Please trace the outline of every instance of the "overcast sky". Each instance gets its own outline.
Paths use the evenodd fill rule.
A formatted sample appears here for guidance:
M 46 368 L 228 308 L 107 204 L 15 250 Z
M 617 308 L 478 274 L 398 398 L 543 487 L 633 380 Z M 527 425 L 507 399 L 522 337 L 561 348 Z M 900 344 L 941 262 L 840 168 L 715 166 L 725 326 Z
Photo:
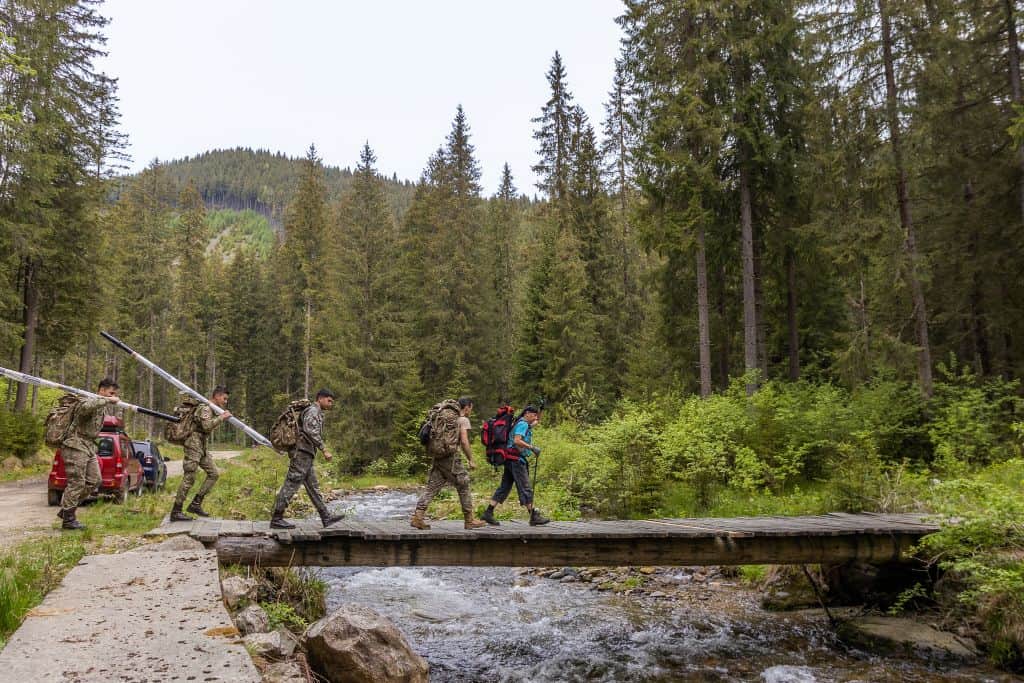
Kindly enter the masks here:
M 118 80 L 123 130 L 128 136 L 133 171 L 155 159 L 170 160 L 216 148 L 253 147 L 301 156 L 313 141 L 327 165 L 355 166 L 362 143 L 368 140 L 377 154 L 379 171 L 415 181 L 430 155 L 444 140 L 459 102 L 465 107 L 488 196 L 496 190 L 502 164 L 509 161 L 519 190 L 533 194 L 535 151 L 531 121 L 549 95 L 545 76 L 555 50 L 561 51 L 571 90 L 599 130 L 621 34 L 613 19 L 622 12 L 621 0 L 418 0 L 202 0 L 107 0 L 101 11 L 112 20 L 107 29 L 109 57 L 99 66 Z

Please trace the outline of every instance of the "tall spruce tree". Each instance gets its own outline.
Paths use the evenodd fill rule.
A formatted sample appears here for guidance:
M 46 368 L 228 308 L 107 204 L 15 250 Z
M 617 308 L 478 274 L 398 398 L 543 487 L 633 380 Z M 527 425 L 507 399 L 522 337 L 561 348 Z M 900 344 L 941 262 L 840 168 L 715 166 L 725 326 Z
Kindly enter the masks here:
M 323 168 L 315 147 L 311 144 L 304 159 L 298 185 L 285 213 L 283 243 L 278 253 L 278 266 L 279 288 L 282 299 L 285 341 L 288 360 L 301 370 L 294 384 L 288 382 L 288 389 L 293 392 L 300 387 L 303 395 L 308 397 L 311 387 L 313 319 L 318 313 L 317 294 L 322 285 L 324 270 L 325 234 L 327 230 L 327 205 Z
M 377 459 L 389 460 L 404 444 L 404 432 L 410 429 L 410 419 L 418 413 L 418 380 L 405 291 L 397 272 L 398 243 L 396 225 L 385 195 L 384 182 L 375 168 L 376 157 L 367 143 L 361 152 L 350 191 L 343 197 L 330 241 L 337 246 L 329 252 L 330 273 L 325 296 L 331 316 L 321 316 L 318 335 L 321 347 L 316 360 L 316 376 L 335 387 L 344 410 L 335 430 L 345 451 L 352 454 L 346 465 L 356 472 Z

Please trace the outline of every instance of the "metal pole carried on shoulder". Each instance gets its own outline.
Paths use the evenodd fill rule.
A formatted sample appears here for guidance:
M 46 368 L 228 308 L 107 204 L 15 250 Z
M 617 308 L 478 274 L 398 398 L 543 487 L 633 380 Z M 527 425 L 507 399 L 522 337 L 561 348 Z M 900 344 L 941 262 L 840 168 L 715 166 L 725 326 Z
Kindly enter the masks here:
M 204 396 L 187 385 L 140 354 L 123 342 L 105 331 L 100 331 L 101 336 L 167 381 L 183 392 L 210 406 L 215 414 L 219 415 L 225 411 Z M 259 445 L 273 448 L 271 441 L 232 415 L 227 422 L 233 426 L 243 432 Z
M 18 382 L 43 387 L 56 389 L 85 398 L 104 398 L 97 394 L 84 390 L 44 379 L 5 368 L 0 367 L 0 376 L 6 377 Z M 120 400 L 116 405 L 127 410 L 173 422 L 180 422 L 179 417 L 132 404 Z

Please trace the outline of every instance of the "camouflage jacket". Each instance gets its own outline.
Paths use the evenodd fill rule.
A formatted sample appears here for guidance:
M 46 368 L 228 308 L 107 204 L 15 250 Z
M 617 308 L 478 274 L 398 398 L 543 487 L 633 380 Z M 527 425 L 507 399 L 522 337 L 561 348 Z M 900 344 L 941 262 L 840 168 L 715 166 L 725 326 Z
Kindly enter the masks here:
M 315 402 L 303 411 L 300 420 L 300 425 L 296 450 L 312 455 L 316 454 L 317 450 L 324 450 L 322 434 L 324 417 L 323 412 L 318 404 Z
M 202 453 L 206 451 L 209 436 L 212 431 L 224 421 L 223 416 L 216 415 L 208 403 L 204 403 L 197 408 L 193 418 L 193 431 L 186 440 L 184 444 L 185 449 Z
M 97 451 L 96 438 L 102 427 L 103 419 L 107 412 L 105 408 L 111 404 L 103 396 L 92 399 L 84 399 L 80 403 L 75 416 L 75 422 L 70 434 L 63 443 L 66 448 L 87 452 L 94 455 Z

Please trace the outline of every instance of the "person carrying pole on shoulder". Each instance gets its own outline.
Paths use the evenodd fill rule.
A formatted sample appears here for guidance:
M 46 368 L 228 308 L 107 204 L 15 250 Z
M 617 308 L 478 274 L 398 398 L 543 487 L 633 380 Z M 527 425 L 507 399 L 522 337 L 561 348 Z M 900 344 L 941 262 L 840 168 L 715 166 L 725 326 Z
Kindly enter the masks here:
M 64 462 L 67 480 L 58 516 L 62 521 L 62 530 L 78 530 L 86 527 L 76 519 L 76 509 L 84 499 L 94 492 L 101 481 L 96 442 L 96 438 L 101 429 L 108 406 L 118 403 L 118 385 L 112 378 L 104 378 L 99 383 L 97 392 L 100 397 L 81 400 L 76 408 L 68 435 L 61 444 L 61 455 Z
M 424 519 L 429 504 L 445 485 L 450 484 L 456 488 L 464 518 L 464 529 L 477 529 L 485 526 L 484 522 L 474 519 L 469 476 L 459 457 L 459 449 L 465 454 L 468 468 L 472 470 L 476 467 L 473 457 L 468 435 L 471 425 L 469 418 L 473 410 L 473 400 L 468 397 L 462 397 L 457 400 L 447 400 L 434 406 L 428 414 L 430 432 L 427 450 L 433 457 L 426 488 L 417 503 L 409 524 L 418 529 L 430 529 L 430 525 Z
M 539 456 L 541 452 L 540 448 L 532 444 L 533 428 L 540 420 L 540 411 L 535 406 L 529 405 L 523 411 L 513 427 L 505 454 L 504 469 L 501 483 L 493 495 L 480 519 L 488 524 L 496 526 L 500 524 L 494 517 L 495 508 L 506 500 L 514 484 L 516 488 L 520 504 L 526 507 L 530 513 L 529 524 L 535 526 L 547 524 L 551 521 L 534 508 L 534 492 L 530 483 L 529 466 L 527 459 L 529 455 Z
M 202 508 L 203 501 L 212 489 L 220 475 L 208 450 L 209 436 L 215 428 L 230 418 L 232 414 L 225 409 L 220 415 L 216 415 L 210 405 L 204 402 L 196 407 L 191 417 L 191 431 L 184 442 L 183 474 L 170 515 L 170 522 L 190 521 L 194 519 L 182 512 L 182 507 L 189 492 L 195 483 L 197 471 L 201 468 L 206 474 L 206 478 L 186 510 L 202 517 L 209 517 L 208 513 Z M 209 400 L 223 410 L 227 404 L 230 392 L 223 386 L 216 386 Z
M 294 448 L 289 451 L 290 462 L 284 482 L 276 498 L 269 527 L 279 529 L 295 529 L 295 525 L 284 518 L 286 508 L 300 486 L 304 486 L 307 494 L 320 516 L 325 528 L 345 518 L 343 514 L 331 515 L 320 493 L 314 466 L 314 461 L 317 450 L 323 451 L 324 460 L 331 461 L 334 456 L 326 449 L 322 436 L 324 412 L 332 409 L 335 401 L 335 394 L 327 389 L 320 389 L 316 395 L 315 400 L 302 411 L 298 421 L 298 433 Z

